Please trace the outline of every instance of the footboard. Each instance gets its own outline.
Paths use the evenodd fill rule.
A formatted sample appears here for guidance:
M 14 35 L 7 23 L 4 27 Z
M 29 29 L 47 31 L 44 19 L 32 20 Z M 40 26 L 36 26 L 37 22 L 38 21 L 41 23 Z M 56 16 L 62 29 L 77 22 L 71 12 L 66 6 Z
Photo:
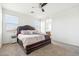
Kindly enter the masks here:
M 51 43 L 51 42 L 50 38 L 49 40 L 45 40 L 35 43 L 31 45 L 26 46 L 26 54 L 28 54 L 35 50 L 36 50 L 46 45 Z

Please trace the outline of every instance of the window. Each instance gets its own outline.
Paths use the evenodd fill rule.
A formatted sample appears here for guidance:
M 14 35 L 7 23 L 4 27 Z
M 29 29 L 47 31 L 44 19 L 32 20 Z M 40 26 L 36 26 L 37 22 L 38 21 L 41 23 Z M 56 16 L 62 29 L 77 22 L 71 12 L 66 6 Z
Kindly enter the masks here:
M 41 24 L 40 20 L 35 20 L 32 22 L 32 26 L 36 28 L 36 29 L 40 31 L 40 26 L 41 28 L 40 24 Z
M 52 26 L 52 19 L 48 19 L 46 20 L 42 20 L 41 23 L 41 32 L 45 33 L 46 32 L 51 32 Z
M 46 32 L 50 32 L 52 28 L 51 29 L 52 23 L 52 19 L 47 19 L 46 22 L 46 27 L 45 25 L 46 29 Z
M 17 28 L 18 22 L 18 17 L 10 15 L 7 15 L 6 13 L 5 18 L 5 26 L 7 31 L 11 30 L 15 30 Z

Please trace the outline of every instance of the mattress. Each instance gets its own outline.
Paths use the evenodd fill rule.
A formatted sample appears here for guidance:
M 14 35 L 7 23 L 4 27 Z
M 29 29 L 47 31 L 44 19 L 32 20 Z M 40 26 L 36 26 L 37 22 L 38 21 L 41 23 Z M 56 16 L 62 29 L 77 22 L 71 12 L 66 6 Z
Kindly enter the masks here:
M 18 37 L 18 39 L 22 41 L 24 49 L 25 47 L 26 49 L 26 46 L 40 41 L 45 40 L 45 36 L 43 35 L 37 35 L 39 34 L 35 35 L 34 34 L 32 35 L 27 35 L 19 34 Z

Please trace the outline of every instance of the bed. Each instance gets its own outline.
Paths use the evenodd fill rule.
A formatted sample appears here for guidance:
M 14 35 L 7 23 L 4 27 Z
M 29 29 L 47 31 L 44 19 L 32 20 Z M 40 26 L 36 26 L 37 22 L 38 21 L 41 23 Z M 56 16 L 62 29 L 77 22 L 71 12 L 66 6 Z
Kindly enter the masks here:
M 29 44 L 24 44 L 24 42 L 26 43 L 28 43 L 17 37 L 17 42 L 20 46 L 23 47 L 24 50 L 26 54 L 29 54 L 35 50 L 39 49 L 40 48 L 43 47 L 49 44 L 51 44 L 51 40 L 50 37 L 48 35 L 41 35 L 39 34 L 39 35 L 36 35 L 36 34 L 35 35 L 23 35 L 23 37 L 26 37 L 26 36 L 30 38 L 32 38 L 33 37 L 33 39 L 31 39 L 29 40 L 27 37 L 28 41 L 29 41 Z M 20 26 L 17 28 L 17 36 L 21 37 L 22 35 L 21 35 L 21 32 L 22 30 L 31 30 L 32 31 L 32 30 L 37 30 L 33 27 L 28 25 Z M 36 38 L 38 38 L 38 40 L 35 40 Z M 40 36 L 42 39 L 39 39 Z M 35 41 L 34 42 L 32 41 L 34 39 Z M 30 44 L 31 41 L 31 44 Z M 34 38 L 35 38 L 35 39 Z

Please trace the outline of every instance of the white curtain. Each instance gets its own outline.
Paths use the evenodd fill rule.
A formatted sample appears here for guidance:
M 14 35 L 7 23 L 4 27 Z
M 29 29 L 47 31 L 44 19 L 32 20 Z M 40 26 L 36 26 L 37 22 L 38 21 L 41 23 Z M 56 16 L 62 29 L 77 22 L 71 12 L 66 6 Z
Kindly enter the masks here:
M 0 3 L 0 47 L 1 49 L 2 41 L 2 8 Z

